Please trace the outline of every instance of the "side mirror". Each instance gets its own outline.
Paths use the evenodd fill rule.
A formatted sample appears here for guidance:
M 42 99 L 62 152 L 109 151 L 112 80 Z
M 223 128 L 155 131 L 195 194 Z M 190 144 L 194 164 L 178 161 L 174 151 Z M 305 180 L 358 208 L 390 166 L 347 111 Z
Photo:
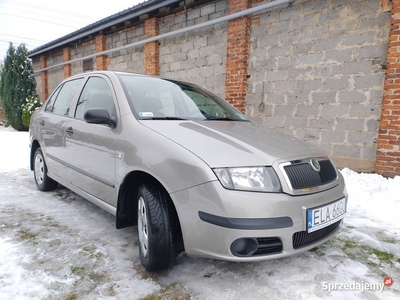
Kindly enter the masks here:
M 93 108 L 89 109 L 85 112 L 84 117 L 85 122 L 93 124 L 104 124 L 108 125 L 112 128 L 116 128 L 116 121 L 115 117 L 110 117 L 109 113 L 106 109 L 100 108 Z

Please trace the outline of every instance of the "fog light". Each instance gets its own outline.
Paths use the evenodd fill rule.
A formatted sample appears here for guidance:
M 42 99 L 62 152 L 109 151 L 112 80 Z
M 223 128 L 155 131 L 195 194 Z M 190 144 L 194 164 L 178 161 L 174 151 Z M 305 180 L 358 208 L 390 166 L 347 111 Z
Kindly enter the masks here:
M 257 250 L 258 246 L 258 244 L 256 240 L 251 238 L 240 238 L 232 243 L 231 247 L 231 251 L 233 255 L 242 257 L 247 256 L 252 256 L 253 253 Z

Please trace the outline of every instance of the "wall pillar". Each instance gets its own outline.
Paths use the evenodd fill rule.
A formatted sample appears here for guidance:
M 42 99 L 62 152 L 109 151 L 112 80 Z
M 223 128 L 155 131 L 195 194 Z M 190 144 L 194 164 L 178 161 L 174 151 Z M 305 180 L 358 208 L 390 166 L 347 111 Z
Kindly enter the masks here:
M 250 16 L 246 16 L 228 22 L 227 54 L 226 65 L 226 78 L 225 99 L 239 110 L 243 112 L 245 111 L 247 88 L 248 64 L 249 54 Z M 228 8 L 229 14 L 235 13 L 246 9 L 250 8 L 251 2 L 250 0 L 229 0 Z
M 382 104 L 376 159 L 376 172 L 384 176 L 393 177 L 400 174 L 400 46 L 400 0 L 392 0 L 391 23 L 389 38 L 389 43 L 387 61 L 387 66 L 385 74 L 384 89 Z
M 71 59 L 71 49 L 69 47 L 65 47 L 64 49 L 63 47 L 63 54 L 64 62 L 72 60 Z M 66 64 L 68 65 L 64 65 L 64 78 L 67 78 L 71 76 L 72 74 L 72 68 L 71 64 Z
M 101 35 L 96 36 L 95 42 L 96 44 L 96 52 L 106 51 L 106 36 L 103 34 L 99 34 Z M 105 55 L 98 55 L 100 56 L 96 56 L 96 62 L 97 70 L 107 70 L 107 56 Z
M 154 41 L 144 45 L 145 61 L 145 68 L 146 74 L 150 75 L 159 76 L 159 41 Z M 148 38 L 156 36 L 159 34 L 158 21 L 157 17 L 145 20 L 145 37 Z
M 48 97 L 48 72 L 46 71 L 42 71 L 41 74 L 41 94 L 42 92 L 41 98 L 41 102 L 44 103 Z M 40 57 L 40 68 L 42 69 L 47 68 L 47 57 L 43 55 L 41 56 Z

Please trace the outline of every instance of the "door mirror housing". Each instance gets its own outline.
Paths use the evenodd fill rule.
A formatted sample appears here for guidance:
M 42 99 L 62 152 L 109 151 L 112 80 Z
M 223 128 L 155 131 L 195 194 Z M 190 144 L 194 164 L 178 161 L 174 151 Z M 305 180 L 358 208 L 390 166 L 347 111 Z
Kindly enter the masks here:
M 92 124 L 104 124 L 108 125 L 112 128 L 116 128 L 116 118 L 114 117 L 110 117 L 109 113 L 106 109 L 100 108 L 93 108 L 89 109 L 85 112 L 84 117 L 85 122 Z

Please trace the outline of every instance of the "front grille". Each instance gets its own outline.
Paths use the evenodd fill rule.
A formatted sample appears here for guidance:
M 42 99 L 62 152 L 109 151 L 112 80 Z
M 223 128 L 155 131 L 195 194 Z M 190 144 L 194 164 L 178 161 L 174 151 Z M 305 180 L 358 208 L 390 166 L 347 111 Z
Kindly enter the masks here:
M 320 167 L 320 171 L 318 172 L 313 169 L 311 165 L 307 162 L 301 162 L 301 163 L 284 166 L 284 169 L 289 179 L 293 189 L 301 189 L 314 187 L 326 184 L 335 180 L 337 177 L 336 169 L 330 160 L 319 160 Z
M 332 233 L 336 231 L 340 224 L 341 220 L 317 231 L 309 233 L 307 231 L 303 231 L 294 233 L 292 238 L 293 246 L 294 249 L 298 249 L 312 244 L 321 240 L 332 234 Z
M 280 253 L 283 249 L 282 241 L 278 238 L 274 237 L 275 238 L 257 238 L 257 241 L 258 245 L 257 250 L 251 255 L 254 256 L 263 255 Z

